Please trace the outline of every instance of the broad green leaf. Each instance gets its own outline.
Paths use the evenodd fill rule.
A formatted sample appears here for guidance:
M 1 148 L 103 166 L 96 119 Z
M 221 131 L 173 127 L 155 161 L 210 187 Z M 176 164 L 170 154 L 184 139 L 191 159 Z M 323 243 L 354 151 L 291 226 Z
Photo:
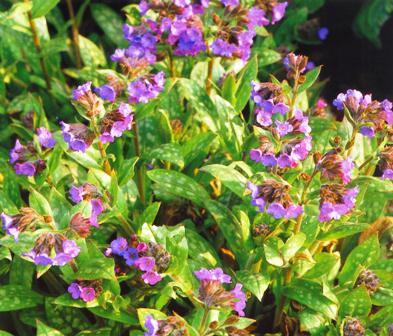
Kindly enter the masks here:
M 374 314 L 369 317 L 369 319 L 368 326 L 371 328 L 385 326 L 387 326 L 393 323 L 393 305 L 389 305 L 391 306 L 384 307 L 382 308 Z
M 240 77 L 238 81 L 236 93 L 236 99 L 235 110 L 239 112 L 243 110 L 247 103 L 250 97 L 251 89 L 251 81 L 256 79 L 258 72 L 258 62 L 256 57 L 253 57 L 242 70 L 240 74 Z
M 384 306 L 392 304 L 393 300 L 393 289 L 389 288 L 379 287 L 378 289 L 371 297 L 372 304 L 376 306 Z
M 34 264 L 23 259 L 17 256 L 14 256 L 13 261 L 11 265 L 11 270 L 9 275 L 10 277 L 10 284 L 17 285 L 22 285 L 27 288 L 31 288 L 35 266 Z
M 313 279 L 318 279 L 326 275 L 327 277 L 333 268 L 338 266 L 340 261 L 339 257 L 333 254 L 325 253 L 320 253 L 314 256 L 316 263 L 313 268 L 312 268 L 302 277 L 306 278 Z
M 201 268 L 206 267 L 206 263 L 212 267 L 216 267 L 220 265 L 220 260 L 215 249 L 211 245 L 205 238 L 195 231 L 191 229 L 186 228 L 186 236 L 188 245 L 189 253 L 190 258 L 194 259 L 194 261 L 199 261 L 201 264 Z
M 268 287 L 270 282 L 269 274 L 265 273 L 254 273 L 250 271 L 246 270 L 236 272 L 236 277 L 243 286 L 253 294 L 256 296 L 259 301 L 261 301 L 264 293 Z
M 235 77 L 231 74 L 230 74 L 224 80 L 221 93 L 223 98 L 229 102 L 233 107 L 236 103 L 236 95 L 235 97 L 236 89 L 236 82 Z
M 43 302 L 42 296 L 35 292 L 21 285 L 12 285 L 6 285 L 0 286 L 0 295 L 1 299 L 0 304 L 0 312 L 12 311 L 21 309 L 34 307 Z
M 291 299 L 296 301 L 314 310 L 323 314 L 327 317 L 332 319 L 336 319 L 337 310 L 337 306 L 329 299 L 323 295 L 323 291 L 321 286 L 314 282 L 307 280 L 303 279 L 299 279 L 294 281 L 287 287 L 283 288 L 284 295 Z
M 132 179 L 135 173 L 135 166 L 137 162 L 140 159 L 137 157 L 132 157 L 134 158 L 124 160 L 124 161 L 119 168 L 118 177 L 119 182 L 119 186 L 121 186 L 126 185 L 129 180 Z
M 204 157 L 208 154 L 210 146 L 215 141 L 216 135 L 210 132 L 205 133 L 200 133 L 193 137 L 183 145 L 182 151 L 186 165 L 190 164 L 194 160 L 205 158 Z M 198 166 L 199 168 L 199 161 Z
M 122 32 L 123 21 L 121 17 L 111 8 L 104 4 L 96 3 L 90 5 L 92 16 L 99 26 L 104 32 L 107 37 L 117 46 L 123 46 L 125 42 L 123 36 L 120 32 Z
M 42 322 L 38 320 L 37 321 L 37 331 L 36 336 L 61 336 L 64 334 L 59 331 L 53 328 L 48 326 Z
M 303 310 L 302 310 L 299 315 L 300 321 L 302 327 L 302 331 L 304 329 L 312 333 L 315 329 L 315 335 L 323 335 L 318 333 L 318 329 L 322 327 L 325 322 L 325 320 L 323 316 L 319 313 L 308 308 L 307 308 Z
M 191 178 L 179 172 L 161 169 L 155 169 L 147 173 L 148 177 L 153 181 L 159 184 L 167 190 L 167 192 L 177 197 L 184 198 L 190 200 L 199 206 L 202 206 L 205 200 L 208 200 L 210 197 L 206 190 L 200 185 Z
M 175 164 L 181 168 L 181 170 L 184 166 L 184 158 L 182 154 L 181 147 L 176 144 L 172 144 L 168 143 L 170 144 L 163 144 L 158 147 L 154 148 L 145 155 L 150 159 L 155 159 L 163 161 L 166 161 Z
M 33 5 L 31 10 L 32 16 L 33 18 L 37 18 L 43 16 L 45 16 L 50 11 L 58 4 L 60 0 L 32 0 Z
M 322 65 L 307 72 L 305 82 L 300 85 L 298 89 L 298 94 L 299 94 L 304 91 L 311 87 L 317 79 L 320 73 Z
M 44 196 L 34 189 L 31 189 L 29 197 L 29 202 L 31 207 L 35 209 L 39 214 L 44 216 L 47 215 L 54 217 L 53 214 L 50 204 Z
M 380 250 L 379 243 L 377 235 L 373 235 L 361 244 L 353 249 L 348 256 L 342 269 L 339 275 L 340 284 L 343 284 L 347 282 L 354 282 L 356 279 L 360 271 L 360 267 L 367 267 L 377 260 L 380 254 Z
M 155 219 L 158 213 L 161 203 L 157 202 L 154 202 L 147 207 L 141 215 L 139 219 L 138 218 L 139 224 L 140 226 L 145 223 L 150 224 L 148 225 L 153 225 Z
M 334 239 L 338 239 L 353 235 L 357 233 L 362 232 L 369 227 L 369 224 L 359 223 L 357 224 L 346 224 L 337 226 L 327 231 L 322 233 L 318 236 L 318 240 L 327 241 Z
M 363 285 L 350 291 L 347 296 L 344 297 L 340 302 L 339 314 L 342 319 L 346 316 L 361 317 L 366 317 L 371 310 L 371 301 L 367 290 Z
M 264 242 L 264 246 L 263 244 L 266 259 L 269 264 L 279 267 L 283 266 L 285 262 L 284 261 L 283 257 L 280 251 L 284 245 L 284 244 L 281 239 L 280 239 L 276 237 L 272 237 Z
M 122 323 L 126 325 L 138 325 L 138 321 L 134 314 L 130 314 L 129 312 L 121 311 L 115 311 L 111 308 L 107 307 L 105 310 L 103 307 L 91 307 L 93 308 L 89 308 L 89 311 L 96 315 L 104 318 Z
M 205 201 L 205 206 L 208 211 L 212 216 L 217 223 L 219 227 L 222 234 L 228 243 L 229 247 L 235 254 L 237 258 L 242 266 L 247 260 L 249 251 L 253 248 L 253 243 L 249 236 L 245 236 L 242 229 L 241 224 L 234 214 L 226 207 L 222 204 L 213 200 Z
M 300 250 L 304 243 L 306 239 L 306 235 L 304 233 L 300 232 L 290 237 L 285 243 L 281 250 L 282 255 L 285 261 L 288 262 L 291 258 L 295 256 L 296 253 Z
M 101 49 L 92 41 L 85 37 L 81 35 L 79 35 L 79 39 L 81 55 L 82 60 L 85 66 L 96 67 L 101 66 L 105 66 L 106 64 L 106 59 L 105 55 Z
M 278 62 L 282 59 L 282 57 L 280 53 L 274 50 L 266 48 L 264 48 L 260 50 L 257 49 L 258 61 L 259 68 Z
M 69 293 L 65 293 L 54 300 L 54 304 L 61 305 L 69 307 L 84 308 L 90 308 L 95 307 L 99 305 L 97 299 L 93 300 L 94 301 L 84 302 L 84 301 L 80 299 L 76 300 L 73 299 Z
M 366 38 L 378 47 L 382 45 L 379 37 L 381 28 L 389 18 L 393 10 L 393 0 L 370 0 L 365 2 L 364 2 L 356 18 L 353 26 L 355 31 L 360 35 Z
M 144 326 L 145 321 L 146 317 L 150 315 L 151 316 L 158 320 L 163 320 L 167 318 L 166 314 L 158 310 L 145 308 L 139 308 L 138 310 L 137 308 L 137 313 L 140 325 L 143 326 Z
M 233 168 L 226 166 L 218 164 L 213 164 L 206 166 L 202 167 L 201 170 L 209 173 L 218 179 L 227 187 L 238 196 L 242 198 L 245 190 L 245 186 L 247 182 L 247 178 L 245 177 L 239 172 Z

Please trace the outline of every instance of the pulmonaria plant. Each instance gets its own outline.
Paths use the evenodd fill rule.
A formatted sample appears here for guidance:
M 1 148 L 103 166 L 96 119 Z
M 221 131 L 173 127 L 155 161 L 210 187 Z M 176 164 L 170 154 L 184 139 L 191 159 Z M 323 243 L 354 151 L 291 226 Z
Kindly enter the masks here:
M 96 47 L 93 41 L 77 33 L 75 19 L 69 51 L 76 56 L 61 58 L 67 69 L 55 69 L 55 59 L 45 53 L 47 42 L 24 71 L 30 71 L 36 93 L 6 94 L 3 118 L 13 120 L 4 137 L 10 149 L 0 153 L 0 208 L 3 234 L 0 238 L 0 311 L 11 311 L 16 326 L 0 328 L 25 334 L 40 333 L 65 335 L 104 334 L 231 336 L 278 334 L 289 335 L 387 335 L 391 331 L 393 286 L 392 244 L 393 156 L 392 104 L 387 100 L 376 101 L 356 90 L 349 90 L 330 103 L 320 96 L 324 81 L 314 86 L 322 67 L 291 51 L 301 41 L 321 43 L 329 34 L 316 18 L 309 20 L 306 16 L 320 6 L 309 1 L 253 0 L 144 0 L 123 8 L 127 21 L 120 30 L 116 13 L 104 4 L 91 4 L 92 16 L 105 33 L 104 44 Z M 12 28 L 31 21 L 37 27 L 35 3 L 33 8 L 4 14 Z M 26 90 L 17 79 L 19 67 L 5 89 Z M 43 91 L 36 70 L 46 75 L 47 91 Z M 66 105 L 64 92 L 70 92 L 71 78 L 76 84 Z M 104 54 L 110 55 L 111 64 L 104 61 Z M 53 78 L 57 72 L 65 78 Z M 51 15 L 51 25 L 58 15 Z

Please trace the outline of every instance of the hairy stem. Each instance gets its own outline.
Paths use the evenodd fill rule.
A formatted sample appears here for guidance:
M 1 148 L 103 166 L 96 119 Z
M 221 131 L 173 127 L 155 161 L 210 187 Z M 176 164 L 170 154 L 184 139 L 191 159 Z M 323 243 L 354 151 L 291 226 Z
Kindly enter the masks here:
M 50 79 L 47 67 L 44 59 L 42 55 L 41 43 L 38 34 L 36 25 L 34 19 L 33 19 L 31 11 L 28 11 L 28 17 L 31 30 L 32 33 L 34 46 L 37 52 L 39 59 L 40 66 L 43 73 L 43 74 L 47 89 L 50 91 L 51 90 L 51 86 Z M 30 2 L 27 0 L 25 0 L 25 2 Z
M 137 168 L 137 185 L 141 201 L 144 205 L 145 201 L 144 184 L 142 167 L 138 167 L 140 168 Z M 134 137 L 133 138 L 135 152 L 136 156 L 140 157 L 141 155 L 141 151 L 139 141 L 139 139 L 137 121 L 135 120 L 133 124 Z
M 91 121 L 91 125 L 94 131 L 95 136 L 97 139 L 98 148 L 100 152 L 101 157 L 103 160 L 103 167 L 106 174 L 111 175 L 111 167 L 108 159 L 107 156 L 105 148 L 102 142 L 99 140 L 100 134 L 94 115 L 93 115 L 90 120 Z
M 347 157 L 349 157 L 351 154 L 354 147 L 355 142 L 357 133 L 358 133 L 358 129 L 354 127 L 352 133 L 351 137 L 346 146 L 347 153 Z
M 69 14 L 72 24 L 72 40 L 75 56 L 75 61 L 77 69 L 82 67 L 81 57 L 81 54 L 79 44 L 79 31 L 77 21 L 75 16 L 73 7 L 72 2 L 72 0 L 66 0 Z
M 207 323 L 207 321 L 209 313 L 209 308 L 205 306 L 204 308 L 204 312 L 201 323 L 199 330 L 199 335 L 204 336 L 208 328 Z

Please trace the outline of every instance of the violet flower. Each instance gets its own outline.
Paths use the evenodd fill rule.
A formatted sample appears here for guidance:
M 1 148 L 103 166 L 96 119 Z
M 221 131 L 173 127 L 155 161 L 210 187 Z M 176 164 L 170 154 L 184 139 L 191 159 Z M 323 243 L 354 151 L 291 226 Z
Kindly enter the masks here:
M 319 39 L 323 41 L 327 38 L 329 33 L 329 29 L 326 27 L 321 27 L 318 31 L 318 35 Z
M 62 121 L 60 123 L 62 130 L 64 140 L 68 143 L 70 149 L 74 151 L 78 151 L 85 152 L 90 145 L 92 144 L 94 137 L 93 133 L 89 129 L 86 125 L 80 123 L 68 124 Z
M 128 85 L 128 92 L 129 96 L 128 97 L 130 103 L 146 103 L 150 100 L 156 98 L 164 88 L 165 80 L 163 71 L 161 71 L 155 75 L 142 77 L 139 78 Z
M 148 331 L 144 333 L 144 336 L 157 336 L 157 333 L 159 329 L 159 324 L 157 320 L 151 315 L 147 315 L 145 318 L 145 320 L 144 325 L 147 330 Z
M 110 85 L 103 85 L 103 86 L 95 88 L 94 91 L 103 99 L 112 102 L 114 102 L 116 98 L 116 94 L 117 96 L 115 89 Z
M 42 147 L 47 148 L 49 149 L 54 147 L 56 143 L 56 141 L 53 137 L 53 135 L 48 129 L 44 127 L 39 127 L 41 128 L 37 128 L 36 132 L 37 132 L 39 143 L 40 143 Z
M 149 272 L 145 272 L 142 276 L 142 278 L 146 284 L 153 285 L 154 285 L 161 281 L 162 279 L 162 277 L 157 272 L 153 271 L 147 271 Z
M 206 280 L 216 280 L 220 282 L 221 283 L 231 283 L 231 278 L 229 275 L 225 274 L 221 268 L 217 268 L 209 270 L 210 269 L 208 269 L 203 268 L 198 271 L 194 271 L 195 276 L 201 281 Z
M 239 316 L 243 316 L 245 315 L 244 310 L 246 306 L 246 296 L 244 292 L 242 290 L 242 284 L 238 283 L 235 286 L 235 287 L 231 292 L 236 300 L 233 302 L 233 309 L 237 312 Z

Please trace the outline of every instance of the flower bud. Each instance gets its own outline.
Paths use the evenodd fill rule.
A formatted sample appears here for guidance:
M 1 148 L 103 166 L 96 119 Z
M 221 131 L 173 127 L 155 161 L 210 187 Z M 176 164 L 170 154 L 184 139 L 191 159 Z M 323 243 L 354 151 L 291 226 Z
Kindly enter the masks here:
M 353 318 L 349 318 L 344 324 L 343 333 L 344 336 L 364 336 L 365 334 L 365 329 L 361 322 L 357 319 Z
M 371 271 L 366 269 L 361 272 L 357 279 L 355 286 L 358 287 L 364 284 L 365 287 L 370 294 L 371 294 L 375 293 L 378 289 L 379 288 L 380 280 L 377 276 L 376 274 Z

